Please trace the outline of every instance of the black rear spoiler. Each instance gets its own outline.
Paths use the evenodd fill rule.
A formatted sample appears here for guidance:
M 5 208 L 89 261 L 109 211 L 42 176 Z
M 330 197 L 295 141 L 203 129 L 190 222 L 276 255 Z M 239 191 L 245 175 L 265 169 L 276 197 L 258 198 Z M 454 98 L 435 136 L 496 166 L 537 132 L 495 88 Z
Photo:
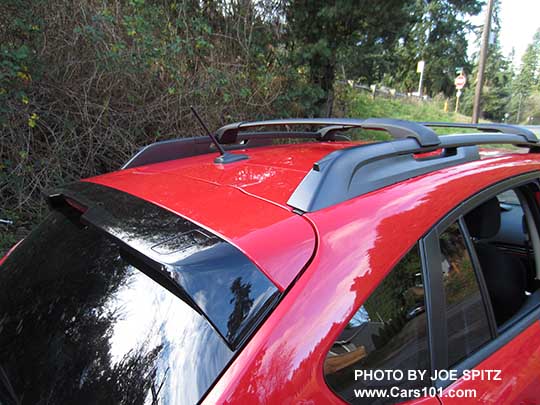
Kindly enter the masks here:
M 115 189 L 88 182 L 77 182 L 65 186 L 48 194 L 47 199 L 52 209 L 62 211 L 82 223 L 93 227 L 113 240 L 119 247 L 119 252 L 125 260 L 180 298 L 205 318 L 223 338 L 233 351 L 251 335 L 254 329 L 279 300 L 280 293 L 276 286 L 237 248 L 209 231 L 182 217 L 149 202 Z

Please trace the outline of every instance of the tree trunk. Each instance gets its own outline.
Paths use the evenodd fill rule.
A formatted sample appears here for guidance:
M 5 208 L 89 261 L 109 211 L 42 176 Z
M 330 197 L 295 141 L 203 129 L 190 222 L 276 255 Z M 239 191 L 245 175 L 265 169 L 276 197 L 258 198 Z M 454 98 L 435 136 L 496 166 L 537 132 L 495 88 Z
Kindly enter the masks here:
M 323 95 L 314 103 L 319 117 L 329 117 L 333 114 L 334 91 L 334 84 L 336 64 L 335 63 L 335 56 L 331 60 L 327 59 L 322 61 L 319 58 L 319 61 L 314 61 L 314 65 L 319 65 L 315 68 L 312 67 L 311 82 L 322 89 Z M 316 63 L 321 61 L 320 64 Z

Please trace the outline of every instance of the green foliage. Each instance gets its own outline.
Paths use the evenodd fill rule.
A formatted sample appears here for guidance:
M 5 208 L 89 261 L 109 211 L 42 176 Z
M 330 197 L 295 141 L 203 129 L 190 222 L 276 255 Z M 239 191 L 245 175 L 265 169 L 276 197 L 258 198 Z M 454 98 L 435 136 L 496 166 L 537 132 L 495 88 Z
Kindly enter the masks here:
M 8 228 L 0 225 L 0 256 L 3 256 L 10 248 L 16 244 L 18 240 L 16 235 L 14 232 L 10 232 Z M 6 228 L 7 229 L 2 229 L 2 228 Z
M 288 32 L 288 45 L 291 50 L 292 64 L 305 73 L 308 79 L 307 83 L 311 88 L 308 92 L 314 99 L 316 110 L 315 114 L 327 116 L 332 114 L 333 90 L 337 66 L 341 65 L 348 70 L 349 74 L 360 76 L 377 69 L 374 66 L 378 59 L 372 55 L 390 50 L 406 28 L 409 20 L 407 3 L 396 0 L 364 0 L 360 1 L 342 0 L 331 3 L 321 0 L 292 0 L 286 9 Z
M 519 123 L 523 122 L 530 123 L 540 123 L 540 105 L 539 101 L 540 85 L 540 27 L 535 34 L 532 43 L 529 44 L 522 58 L 520 69 L 512 85 L 512 98 L 509 104 L 509 111 L 514 121 Z
M 29 230 L 21 227 L 20 217 L 16 211 L 3 209 L 0 208 L 0 219 L 4 220 L 0 222 L 0 258 L 13 246 L 22 238 L 23 238 Z M 0 175 L 0 184 L 2 179 Z M 3 221 L 12 221 L 7 223 Z M 20 232 L 16 232 L 19 228 Z
M 116 169 L 143 145 L 159 140 L 200 134 L 199 126 L 192 117 L 189 106 L 196 106 L 212 129 L 231 121 L 276 117 L 332 115 L 334 102 L 337 106 L 335 114 L 360 117 L 384 116 L 421 120 L 461 120 L 466 118 L 441 112 L 441 104 L 378 99 L 371 101 L 368 95 L 349 97 L 348 90 L 334 87 L 337 81 L 359 78 L 369 83 L 386 83 L 401 91 L 417 90 L 416 62 L 420 59 L 426 59 L 425 87 L 429 95 L 452 94 L 456 66 L 469 67 L 465 49 L 468 26 L 463 18 L 479 11 L 480 0 L 361 0 L 340 0 L 333 2 L 298 0 L 171 1 L 149 0 L 0 0 L 0 171 L 0 207 L 26 223 L 30 217 L 37 219 L 45 212 L 40 193 L 62 183 Z M 533 45 L 515 87 L 509 86 L 511 68 L 499 53 L 493 53 L 487 88 L 486 114 L 499 119 L 511 92 L 510 106 L 516 111 L 516 92 L 530 88 L 519 107 L 523 118 L 537 116 L 538 85 L 537 54 Z
M 512 90 L 513 70 L 511 61 L 503 56 L 500 47 L 498 40 L 490 46 L 484 74 L 485 79 L 482 94 L 482 101 L 481 108 L 484 119 L 495 121 L 504 121 L 508 108 L 508 104 L 511 98 Z M 473 101 L 476 82 L 472 81 L 469 86 L 463 105 L 463 111 L 467 114 L 472 115 Z M 477 66 L 473 71 L 472 78 L 476 77 L 477 73 Z
M 494 11 L 491 35 L 484 75 L 484 85 L 482 90 L 481 109 L 483 118 L 488 120 L 532 124 L 540 122 L 540 105 L 535 92 L 540 81 L 540 29 L 538 30 L 523 56 L 521 66 L 515 75 L 516 70 L 512 64 L 514 57 L 513 51 L 508 57 L 502 54 L 499 38 L 500 27 L 499 14 L 500 5 L 496 1 Z M 472 114 L 474 94 L 476 85 L 475 79 L 477 75 L 477 65 L 475 65 L 464 90 L 461 111 L 468 115 Z M 478 61 L 478 53 L 472 58 Z
M 0 128 L 8 123 L 7 114 L 11 109 L 10 102 L 14 102 L 29 115 L 32 101 L 28 94 L 28 88 L 32 85 L 32 81 L 38 78 L 42 72 L 41 66 L 37 63 L 36 52 L 41 43 L 43 20 L 32 8 L 42 6 L 44 2 L 39 0 L 0 0 L 0 7 L 8 12 L 0 12 L 0 54 Z
M 372 97 L 368 92 L 362 92 L 348 87 L 344 87 L 339 90 L 341 99 L 345 100 L 348 115 L 352 117 L 364 118 L 375 117 L 384 117 L 418 121 L 437 121 L 466 122 L 470 120 L 469 117 L 451 112 L 444 112 L 444 101 L 435 101 L 423 102 L 415 99 L 399 98 Z
M 518 122 L 527 124 L 532 125 L 540 125 L 540 91 L 534 91 L 526 98 L 522 102 L 519 109 L 520 115 L 520 119 Z
M 522 58 L 522 62 L 520 70 L 515 82 L 514 87 L 515 93 L 522 94 L 525 96 L 531 94 L 540 84 L 540 29 L 538 29 L 531 44 L 529 44 Z
M 312 97 L 304 94 L 305 77 L 285 63 L 286 57 L 283 22 L 269 7 L 270 3 L 237 2 L 227 3 L 216 2 L 117 0 L 94 1 L 72 0 L 0 0 L 0 189 L 0 206 L 20 214 L 24 219 L 40 217 L 43 207 L 40 191 L 49 189 L 60 183 L 117 169 L 137 149 L 158 139 L 198 135 L 200 131 L 189 110 L 190 105 L 196 106 L 213 129 L 229 121 L 275 116 L 304 115 L 312 104 Z
M 394 73 L 386 76 L 384 82 L 389 85 L 405 92 L 417 91 L 419 75 L 416 71 L 417 61 L 422 60 L 426 61 L 424 76 L 424 93 L 433 96 L 441 93 L 447 96 L 453 95 L 455 90 L 454 86 L 455 68 L 460 67 L 464 68 L 467 73 L 471 70 L 467 55 L 467 35 L 472 27 L 466 21 L 466 16 L 478 14 L 481 3 L 476 0 L 450 1 L 446 0 L 434 0 L 427 2 L 420 0 L 414 3 L 411 13 L 416 18 L 410 29 L 400 42 L 396 46 L 394 52 L 395 56 Z
M 508 111 L 508 105 L 511 100 L 512 88 L 514 77 L 512 62 L 512 55 L 508 58 L 503 55 L 501 49 L 499 35 L 500 31 L 499 10 L 499 6 L 496 2 L 491 34 L 492 40 L 488 48 L 488 54 L 485 67 L 481 109 L 485 119 L 496 121 L 503 121 L 506 119 L 505 115 Z M 471 80 L 467 88 L 464 93 L 463 110 L 467 115 L 472 115 L 474 95 L 476 84 L 475 80 Z M 472 73 L 471 78 L 476 78 L 478 67 L 476 63 Z M 478 60 L 478 55 L 475 55 L 475 60 Z

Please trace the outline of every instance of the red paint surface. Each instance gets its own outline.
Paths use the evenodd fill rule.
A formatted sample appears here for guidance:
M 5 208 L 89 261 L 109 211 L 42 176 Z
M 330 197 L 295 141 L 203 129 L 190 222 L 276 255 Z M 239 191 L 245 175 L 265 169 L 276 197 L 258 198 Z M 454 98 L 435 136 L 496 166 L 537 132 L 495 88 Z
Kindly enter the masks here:
M 319 144 L 320 143 L 251 149 L 247 152 L 251 159 L 228 165 L 213 164 L 213 155 L 206 155 L 117 172 L 87 180 L 125 191 L 177 213 L 215 232 L 240 248 L 282 289 L 291 286 L 280 304 L 219 380 L 205 400 L 207 404 L 224 403 L 343 403 L 325 384 L 322 368 L 327 351 L 358 308 L 397 262 L 435 223 L 462 201 L 486 187 L 511 176 L 540 169 L 540 161 L 532 154 L 517 154 L 491 158 L 441 170 L 394 185 L 317 212 L 298 216 L 286 204 L 288 198 L 315 162 L 334 150 L 352 145 L 348 143 Z M 490 360 L 498 364 L 509 362 L 512 355 L 526 355 L 536 362 L 539 355 L 535 348 L 526 348 L 523 342 L 532 338 L 537 348 L 539 332 L 534 328 L 523 340 L 502 349 Z M 290 286 L 307 262 L 308 267 L 295 283 Z M 508 368 L 508 375 L 513 379 L 518 371 Z M 518 383 L 527 384 L 531 376 L 526 376 Z M 430 398 L 425 403 L 440 403 L 436 398 Z
M 152 202 L 187 218 L 219 235 L 239 248 L 282 290 L 286 288 L 310 259 L 315 249 L 315 235 L 309 222 L 292 212 L 285 202 L 316 161 L 331 152 L 352 145 L 344 143 L 315 143 L 258 148 L 245 151 L 251 159 L 227 165 L 216 165 L 213 161 L 215 154 L 204 155 L 115 172 L 86 180 L 118 189 Z
M 214 232 L 238 247 L 282 290 L 286 289 L 305 266 L 314 253 L 316 241 L 313 231 L 306 220 L 291 212 L 291 208 L 286 203 L 295 189 L 316 162 L 331 152 L 359 144 L 350 142 L 330 142 L 271 146 L 238 151 L 249 155 L 249 159 L 231 164 L 221 165 L 214 163 L 215 153 L 175 160 L 116 172 L 85 180 L 115 188 L 152 202 L 185 217 Z
M 458 204 L 483 188 L 514 175 L 540 169 L 540 164 L 535 155 L 513 155 L 479 161 L 445 169 L 386 188 L 321 211 L 304 216 L 313 222 L 319 236 L 319 247 L 317 255 L 277 308 L 222 377 L 206 399 L 205 403 L 304 403 L 323 404 L 342 403 L 325 384 L 322 369 L 326 353 L 354 313 L 396 263 L 433 225 Z M 516 375 L 506 375 L 505 384 Z M 538 374 L 538 368 L 530 372 Z
M 540 403 L 540 322 L 537 321 L 476 367 L 475 370 L 501 370 L 502 381 L 495 381 L 487 379 L 468 380 L 460 379 L 446 389 L 445 394 L 441 398 L 443 405 L 461 404 L 465 401 L 471 404 L 514 404 L 531 405 Z M 449 391 L 455 390 L 475 389 L 476 397 L 467 399 L 451 398 L 447 395 Z
M 7 258 L 16 248 L 22 241 L 21 239 L 19 242 L 18 242 L 8 250 L 8 252 L 1 258 L 0 259 L 0 265 L 2 265 L 2 264 Z
M 125 191 L 177 213 L 215 232 L 240 248 L 282 289 L 291 287 L 282 301 L 223 375 L 205 399 L 205 403 L 334 404 L 342 403 L 325 384 L 322 370 L 326 353 L 354 313 L 403 255 L 439 220 L 457 205 L 480 190 L 508 177 L 540 169 L 540 160 L 533 154 L 517 154 L 487 159 L 441 170 L 391 186 L 317 212 L 298 216 L 285 203 L 314 162 L 332 151 L 351 144 L 335 143 L 260 148 L 247 151 L 251 159 L 224 166 L 212 164 L 213 155 L 206 155 L 117 172 L 87 180 Z M 538 375 L 538 324 L 505 347 L 480 367 L 509 364 L 502 385 L 509 387 L 530 387 L 531 375 L 525 375 L 513 356 L 529 356 L 533 373 Z M 499 390 L 498 401 L 510 401 L 514 398 Z M 292 287 L 291 282 L 309 261 L 308 266 Z M 432 398 L 424 402 L 436 404 L 439 400 Z M 317 247 L 316 255 L 310 260 Z

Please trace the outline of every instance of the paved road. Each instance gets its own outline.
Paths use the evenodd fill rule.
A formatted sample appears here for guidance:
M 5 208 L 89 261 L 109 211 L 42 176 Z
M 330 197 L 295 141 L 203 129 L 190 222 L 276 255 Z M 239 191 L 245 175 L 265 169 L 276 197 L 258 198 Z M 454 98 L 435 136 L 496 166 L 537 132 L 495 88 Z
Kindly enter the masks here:
M 528 126 L 524 126 L 524 127 L 529 129 L 536 133 L 537 136 L 540 137 L 540 125 L 532 125 Z

